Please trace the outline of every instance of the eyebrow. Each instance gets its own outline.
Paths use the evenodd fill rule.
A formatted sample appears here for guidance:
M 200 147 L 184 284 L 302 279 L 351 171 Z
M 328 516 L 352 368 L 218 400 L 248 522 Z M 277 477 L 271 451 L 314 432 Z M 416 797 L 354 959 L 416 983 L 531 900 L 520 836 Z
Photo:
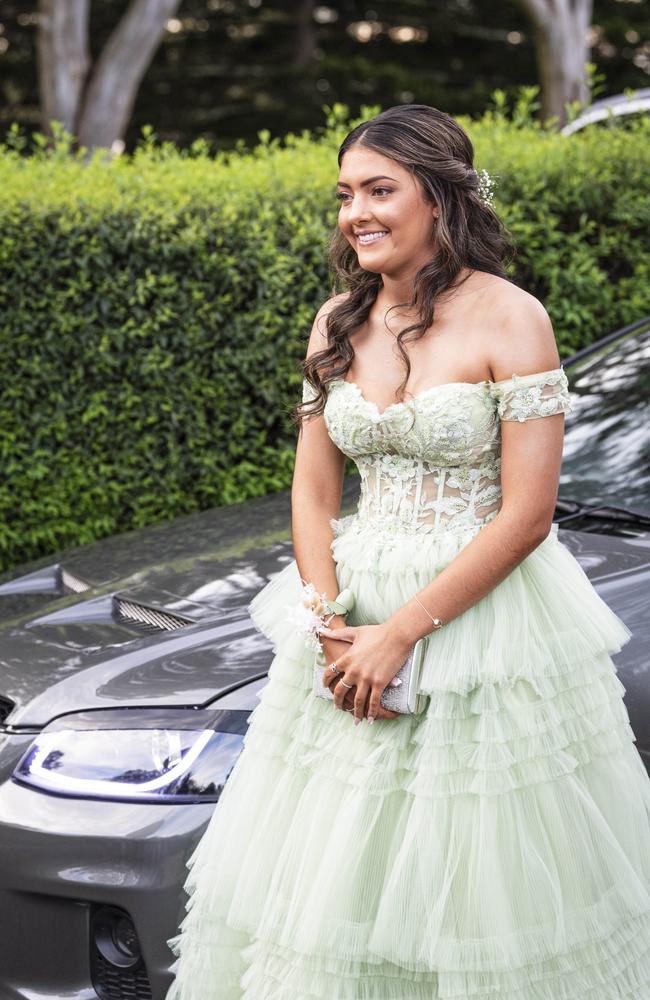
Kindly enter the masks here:
M 385 179 L 393 181 L 397 183 L 396 179 L 389 177 L 385 175 L 378 175 L 361 182 L 360 186 L 364 187 L 377 180 Z M 338 181 L 337 184 L 339 186 L 350 188 L 352 186 L 344 182 Z

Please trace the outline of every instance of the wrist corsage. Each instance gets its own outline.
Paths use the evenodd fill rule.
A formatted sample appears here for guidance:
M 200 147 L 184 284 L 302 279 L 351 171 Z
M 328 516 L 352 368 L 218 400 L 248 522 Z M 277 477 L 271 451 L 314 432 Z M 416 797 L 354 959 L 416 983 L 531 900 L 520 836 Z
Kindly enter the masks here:
M 336 615 L 345 616 L 354 605 L 354 597 L 351 591 L 347 588 L 340 592 L 334 601 L 328 600 L 327 596 L 317 591 L 313 583 L 302 581 L 303 585 L 301 598 L 296 605 L 287 606 L 289 612 L 285 620 L 290 621 L 295 625 L 298 632 L 304 636 L 306 646 L 316 652 L 320 651 L 321 647 L 318 637 L 320 629 L 325 625 Z

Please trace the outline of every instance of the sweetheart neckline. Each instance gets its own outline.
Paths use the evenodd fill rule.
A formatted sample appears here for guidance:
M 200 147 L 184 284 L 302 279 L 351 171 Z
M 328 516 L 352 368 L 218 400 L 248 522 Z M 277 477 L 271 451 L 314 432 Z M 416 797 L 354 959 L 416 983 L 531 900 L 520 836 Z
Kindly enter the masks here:
M 356 390 L 362 401 L 374 409 L 380 418 L 390 410 L 406 406 L 409 402 L 414 403 L 419 399 L 435 390 L 455 386 L 467 386 L 475 388 L 479 388 L 489 384 L 498 384 L 486 379 L 479 382 L 464 382 L 460 381 L 441 383 L 427 388 L 414 395 L 411 400 L 405 401 L 399 401 L 388 405 L 385 409 L 381 410 L 375 402 L 366 397 L 357 383 L 347 379 L 341 377 L 330 380 L 330 384 L 339 383 L 347 384 Z
M 380 411 L 376 403 L 366 397 L 356 382 L 340 377 L 330 380 L 329 384 L 341 383 L 349 385 L 356 391 L 363 402 L 375 410 L 378 418 L 382 417 L 391 410 L 406 406 L 409 402 L 414 403 L 419 399 L 434 391 L 445 388 L 457 386 L 465 386 L 473 388 L 481 388 L 485 386 L 493 386 L 504 385 L 510 382 L 519 383 L 524 382 L 528 379 L 536 379 L 544 375 L 555 375 L 559 372 L 566 376 L 562 363 L 559 367 L 541 372 L 520 375 L 514 372 L 510 377 L 496 381 L 488 379 L 475 382 L 452 381 L 431 386 L 416 394 L 410 401 L 399 401 L 388 405 L 385 409 Z

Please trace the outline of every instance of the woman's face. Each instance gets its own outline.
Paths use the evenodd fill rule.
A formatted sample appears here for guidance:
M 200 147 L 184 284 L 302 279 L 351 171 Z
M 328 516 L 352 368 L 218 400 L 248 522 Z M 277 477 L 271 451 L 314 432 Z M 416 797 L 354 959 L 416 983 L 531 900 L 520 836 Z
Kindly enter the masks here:
M 410 172 L 391 159 L 367 148 L 355 145 L 344 154 L 339 175 L 338 196 L 340 200 L 339 227 L 357 253 L 360 265 L 364 270 L 384 274 L 394 280 L 409 277 L 431 258 L 434 247 L 434 224 L 438 209 L 436 205 L 426 201 L 420 186 Z

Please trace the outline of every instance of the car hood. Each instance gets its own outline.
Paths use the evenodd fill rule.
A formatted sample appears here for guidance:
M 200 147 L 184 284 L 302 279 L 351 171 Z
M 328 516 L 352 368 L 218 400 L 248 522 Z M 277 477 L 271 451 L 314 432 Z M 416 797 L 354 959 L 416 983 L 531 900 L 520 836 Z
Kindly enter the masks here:
M 4 724 L 14 728 L 43 726 L 56 717 L 73 711 L 117 707 L 203 706 L 265 674 L 273 655 L 268 639 L 255 629 L 246 607 L 258 590 L 294 557 L 290 537 L 290 499 L 287 492 L 197 514 L 100 542 L 63 554 L 56 563 L 31 564 L 0 582 L 0 710 L 4 704 Z M 640 648 L 650 641 L 641 600 L 650 572 L 650 540 L 647 535 L 627 538 L 561 530 L 560 537 L 577 558 L 604 598 L 633 631 L 641 672 L 647 671 Z M 174 629 L 143 632 L 141 625 L 115 615 L 123 601 L 149 615 L 161 613 L 187 623 Z M 346 485 L 342 510 L 348 509 L 358 484 L 356 476 Z
M 285 492 L 176 519 L 65 552 L 54 560 L 31 563 L 0 579 L 0 723 L 13 727 L 40 727 L 59 715 L 78 710 L 124 706 L 202 706 L 267 672 L 273 654 L 268 639 L 255 629 L 246 607 L 260 588 L 292 558 L 289 493 Z M 160 628 L 157 623 L 183 627 Z

